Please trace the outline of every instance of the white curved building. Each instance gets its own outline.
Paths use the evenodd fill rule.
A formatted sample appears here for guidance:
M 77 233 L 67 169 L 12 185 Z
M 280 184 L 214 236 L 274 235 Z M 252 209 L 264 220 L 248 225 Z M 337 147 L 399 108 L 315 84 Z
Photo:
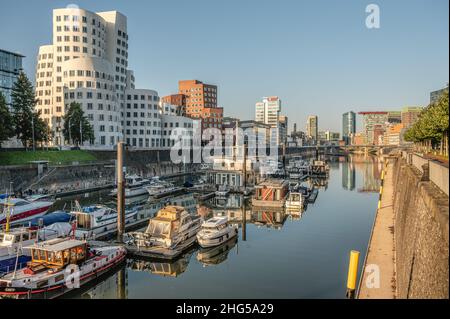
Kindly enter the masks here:
M 41 112 L 42 117 L 49 125 L 53 132 L 53 144 L 58 146 L 67 144 L 62 135 L 63 117 L 71 102 L 75 101 L 80 103 L 94 128 L 95 140 L 90 143 L 84 143 L 96 147 L 111 148 L 120 140 L 124 140 L 124 116 L 127 85 L 127 78 L 130 73 L 127 69 L 128 65 L 128 45 L 127 20 L 125 16 L 116 11 L 96 13 L 77 8 L 66 8 L 53 10 L 53 45 L 40 46 L 36 72 L 36 95 L 38 99 L 37 107 Z

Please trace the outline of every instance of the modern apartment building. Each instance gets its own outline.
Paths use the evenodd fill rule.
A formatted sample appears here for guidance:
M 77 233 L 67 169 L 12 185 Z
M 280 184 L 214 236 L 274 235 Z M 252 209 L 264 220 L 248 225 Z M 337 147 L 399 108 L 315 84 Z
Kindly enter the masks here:
M 351 138 L 356 132 L 356 114 L 352 111 L 343 114 L 342 130 L 342 134 L 343 140 L 344 140 L 346 145 L 349 145 L 351 142 Z
M 401 124 L 396 123 L 398 124 L 390 124 L 388 125 L 384 134 L 384 145 L 393 145 L 398 146 L 402 144 L 402 137 L 404 130 L 404 125 L 400 123 Z
M 181 115 L 182 116 L 186 115 L 186 95 L 182 94 L 174 94 L 166 96 L 165 96 L 161 98 L 161 102 L 170 105 L 175 106 L 177 110 L 176 111 L 177 115 Z
M 307 137 L 313 140 L 313 143 L 317 143 L 319 139 L 318 124 L 318 117 L 314 115 L 310 115 L 312 116 L 308 116 L 306 128 Z
M 223 108 L 217 106 L 218 93 L 217 86 L 203 83 L 203 82 L 196 80 L 184 80 L 179 82 L 179 95 L 185 95 L 185 105 L 186 103 L 185 112 L 186 116 L 196 119 L 202 120 L 202 130 L 209 128 L 215 128 L 222 129 Z
M 63 122 L 62 118 L 68 110 L 71 102 L 77 102 L 81 104 L 84 111 L 93 126 L 95 139 L 88 144 L 94 147 L 111 148 L 120 140 L 130 139 L 131 143 L 135 139 L 138 146 L 141 137 L 143 146 L 147 137 L 151 146 L 151 136 L 133 134 L 131 125 L 127 125 L 126 114 L 133 115 L 132 109 L 125 109 L 126 104 L 135 104 L 134 93 L 134 76 L 128 69 L 128 45 L 127 18 L 122 14 L 116 11 L 95 13 L 87 10 L 76 8 L 53 9 L 53 44 L 40 47 L 37 61 L 36 76 L 36 95 L 38 99 L 38 108 L 53 132 L 53 145 L 64 145 L 65 141 L 62 134 Z M 140 126 L 132 129 L 145 132 L 154 130 L 152 120 L 152 128 Z M 154 92 L 147 92 L 146 97 L 151 96 L 153 103 Z M 129 120 L 131 124 L 136 119 L 132 116 Z M 126 136 L 126 130 L 130 130 L 130 135 Z M 134 98 L 128 99 L 128 94 Z
M 288 117 L 284 115 L 280 115 L 279 118 L 279 130 L 280 140 L 281 144 L 285 144 L 287 143 L 288 129 Z
M 0 92 L 5 98 L 7 105 L 10 109 L 12 100 L 11 95 L 13 86 L 22 70 L 22 61 L 24 56 L 17 53 L 12 52 L 0 49 Z M 21 142 L 14 137 L 2 143 L 2 148 L 18 148 L 22 146 Z
M 0 49 L 0 91 L 4 96 L 6 100 L 6 103 L 9 107 L 11 104 L 11 96 L 12 88 L 22 70 L 22 61 L 24 56 L 17 53 L 12 52 Z
M 418 120 L 419 116 L 423 109 L 422 107 L 414 106 L 410 107 L 406 107 L 402 108 L 401 115 L 401 122 L 405 128 L 409 128 L 410 127 Z

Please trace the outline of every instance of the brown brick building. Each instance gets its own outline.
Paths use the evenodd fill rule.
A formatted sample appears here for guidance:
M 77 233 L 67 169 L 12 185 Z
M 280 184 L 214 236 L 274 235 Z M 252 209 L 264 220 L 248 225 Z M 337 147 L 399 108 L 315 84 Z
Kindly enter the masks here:
M 172 105 L 177 106 L 177 114 L 183 116 L 187 115 L 186 114 L 186 95 L 182 94 L 173 94 L 171 95 L 162 97 L 161 100 L 162 103 L 166 103 Z
M 186 116 L 197 119 L 202 119 L 202 130 L 208 128 L 222 128 L 223 108 L 217 106 L 217 86 L 213 85 L 205 84 L 197 80 L 185 80 L 183 81 L 179 81 L 179 95 L 185 96 L 185 106 Z

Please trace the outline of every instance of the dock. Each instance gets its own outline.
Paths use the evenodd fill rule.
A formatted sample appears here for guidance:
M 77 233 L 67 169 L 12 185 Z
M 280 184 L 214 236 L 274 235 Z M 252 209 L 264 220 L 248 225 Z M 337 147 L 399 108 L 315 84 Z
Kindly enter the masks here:
M 141 247 L 137 246 L 125 245 L 129 255 L 144 258 L 156 259 L 167 260 L 173 260 L 179 256 L 189 248 L 196 243 L 197 238 L 194 236 L 188 240 L 184 242 L 178 246 L 174 249 L 163 248 L 159 247 Z

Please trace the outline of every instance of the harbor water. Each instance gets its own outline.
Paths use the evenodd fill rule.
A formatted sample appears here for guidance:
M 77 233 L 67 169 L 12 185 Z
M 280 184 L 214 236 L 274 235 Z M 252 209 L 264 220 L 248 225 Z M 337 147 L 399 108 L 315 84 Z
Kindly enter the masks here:
M 153 260 L 136 260 L 130 259 L 107 276 L 72 294 L 66 298 L 253 298 L 345 298 L 349 255 L 351 250 L 361 251 L 359 270 L 364 260 L 377 206 L 381 165 L 376 157 L 355 156 L 327 158 L 330 167 L 329 177 L 316 180 L 308 180 L 303 183 L 309 186 L 313 184 L 320 190 L 315 204 L 308 204 L 305 211 L 292 214 L 283 210 L 255 209 L 241 196 L 231 194 L 225 202 L 213 199 L 205 203 L 194 203 L 197 212 L 205 217 L 227 215 L 232 222 L 239 225 L 239 238 L 207 251 L 195 246 L 173 262 Z M 83 205 L 94 203 L 106 203 L 111 200 L 106 193 L 96 193 L 77 197 Z M 74 198 L 59 201 L 57 208 L 69 207 Z

